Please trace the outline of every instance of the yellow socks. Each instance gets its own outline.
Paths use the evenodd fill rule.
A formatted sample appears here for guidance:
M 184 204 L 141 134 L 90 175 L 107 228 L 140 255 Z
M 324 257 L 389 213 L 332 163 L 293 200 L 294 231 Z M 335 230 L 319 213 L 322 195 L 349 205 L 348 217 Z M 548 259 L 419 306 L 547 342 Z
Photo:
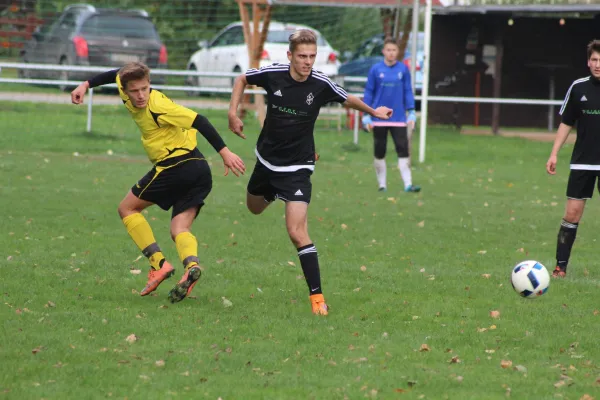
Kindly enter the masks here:
M 179 257 L 184 266 L 186 270 L 189 269 L 195 265 L 199 265 L 198 252 L 198 245 L 197 240 L 194 235 L 189 232 L 182 232 L 175 237 L 175 242 Z
M 135 213 L 123 218 L 123 222 L 129 234 L 137 246 L 148 259 L 152 267 L 156 270 L 160 269 L 165 259 L 155 239 L 151 228 L 144 216 L 139 213 Z

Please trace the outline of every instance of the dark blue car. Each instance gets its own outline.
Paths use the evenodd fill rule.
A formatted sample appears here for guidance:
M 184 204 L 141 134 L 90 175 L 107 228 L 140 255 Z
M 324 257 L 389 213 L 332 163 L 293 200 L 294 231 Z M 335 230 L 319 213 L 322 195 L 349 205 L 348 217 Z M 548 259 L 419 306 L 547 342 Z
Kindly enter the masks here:
M 371 67 L 384 59 L 382 53 L 384 38 L 384 34 L 379 34 L 368 39 L 363 42 L 354 53 L 351 58 L 340 66 L 338 71 L 338 75 L 346 77 L 367 77 Z M 413 84 L 416 94 L 420 93 L 422 85 L 422 68 L 424 56 L 424 32 L 419 32 L 417 44 L 417 64 L 415 80 Z M 363 92 L 365 84 L 361 82 L 344 82 L 345 88 L 352 92 Z M 403 61 L 410 69 L 411 58 L 411 50 L 413 37 L 411 36 L 408 43 Z

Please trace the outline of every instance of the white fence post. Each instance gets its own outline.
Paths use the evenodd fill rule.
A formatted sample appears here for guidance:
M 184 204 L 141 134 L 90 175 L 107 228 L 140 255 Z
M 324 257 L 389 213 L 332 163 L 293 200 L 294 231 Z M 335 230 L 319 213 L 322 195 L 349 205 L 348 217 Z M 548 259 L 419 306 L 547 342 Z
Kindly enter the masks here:
M 354 110 L 353 116 L 354 118 L 354 131 L 353 129 L 354 134 L 353 143 L 356 145 L 358 145 L 359 137 L 359 111 L 355 109 Z
M 87 133 L 91 133 L 92 119 L 93 98 L 94 89 L 90 87 L 89 92 L 88 104 L 87 115 L 87 123 L 86 127 Z

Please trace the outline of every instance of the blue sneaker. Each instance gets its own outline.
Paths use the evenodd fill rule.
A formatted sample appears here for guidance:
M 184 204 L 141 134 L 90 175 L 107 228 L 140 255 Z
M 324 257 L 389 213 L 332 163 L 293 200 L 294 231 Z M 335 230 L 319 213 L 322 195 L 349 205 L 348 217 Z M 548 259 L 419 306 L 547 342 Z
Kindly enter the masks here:
M 407 192 L 412 192 L 416 193 L 421 191 L 421 187 L 419 186 L 413 185 L 409 185 L 411 186 L 406 187 L 404 191 Z

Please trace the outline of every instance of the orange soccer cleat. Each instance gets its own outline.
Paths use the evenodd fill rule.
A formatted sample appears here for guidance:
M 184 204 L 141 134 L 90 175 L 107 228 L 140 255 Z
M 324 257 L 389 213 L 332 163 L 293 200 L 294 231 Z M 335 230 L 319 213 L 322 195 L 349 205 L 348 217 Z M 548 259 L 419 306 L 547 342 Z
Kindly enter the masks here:
M 145 296 L 156 290 L 159 285 L 166 279 L 170 277 L 174 274 L 174 268 L 166 260 L 160 269 L 156 270 L 151 267 L 148 276 L 148 280 L 147 284 L 140 293 L 141 296 Z
M 194 265 L 194 266 L 185 271 L 185 272 L 181 279 L 169 293 L 168 297 L 172 304 L 173 303 L 178 302 L 182 300 L 191 293 L 193 288 L 199 279 L 201 275 L 201 270 L 198 265 Z
M 316 295 L 311 295 L 310 298 L 312 309 L 313 314 L 320 315 L 328 315 L 328 308 L 329 308 L 325 302 L 324 296 L 321 294 L 314 294 Z

